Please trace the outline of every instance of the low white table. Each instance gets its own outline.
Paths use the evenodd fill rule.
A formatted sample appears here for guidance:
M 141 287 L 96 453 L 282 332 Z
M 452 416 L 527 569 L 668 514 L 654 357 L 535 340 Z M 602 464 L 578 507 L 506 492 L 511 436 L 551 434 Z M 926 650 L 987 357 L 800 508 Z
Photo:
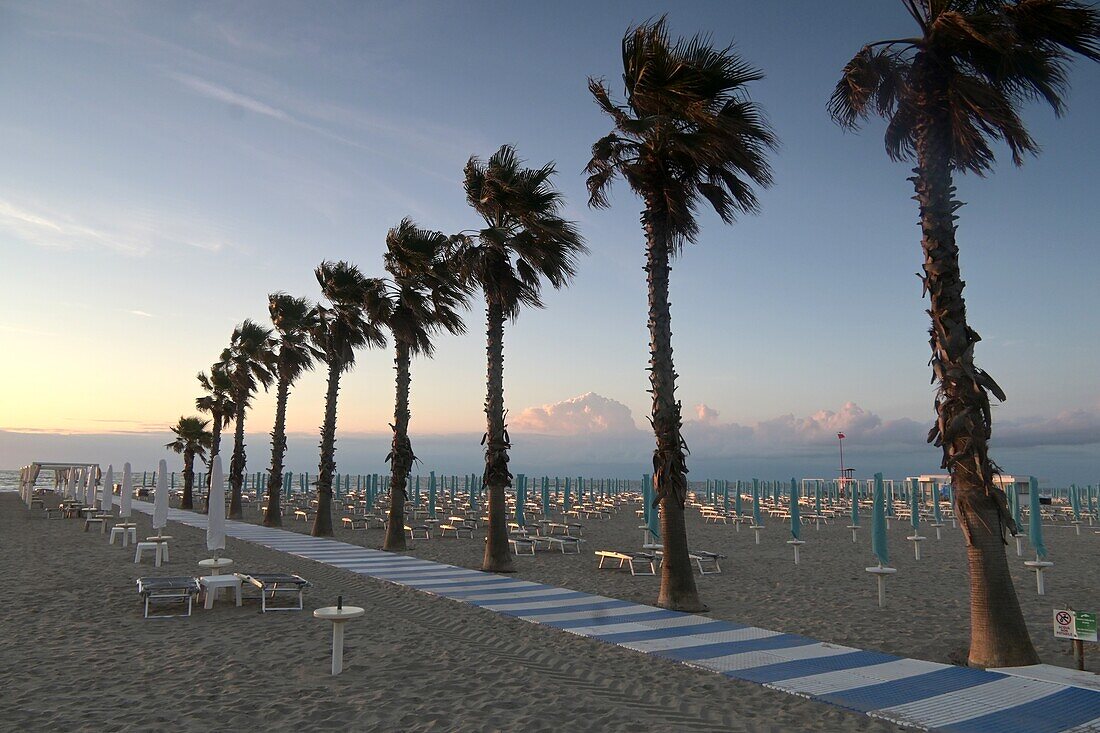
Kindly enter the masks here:
M 241 579 L 235 575 L 213 575 L 200 577 L 199 581 L 204 591 L 205 598 L 204 603 L 204 609 L 211 609 L 216 597 L 221 590 L 233 588 L 235 592 L 235 600 L 237 607 L 242 605 Z
M 221 571 L 233 564 L 233 560 L 228 558 L 210 558 L 198 561 L 198 566 L 203 569 L 211 571 L 211 575 L 219 575 Z
M 346 621 L 364 615 L 365 609 L 361 607 L 351 606 L 344 606 L 340 608 L 334 606 L 316 609 L 313 614 L 315 618 L 331 621 L 333 625 L 333 644 L 331 668 L 331 675 L 337 675 L 342 672 L 343 662 L 343 626 Z

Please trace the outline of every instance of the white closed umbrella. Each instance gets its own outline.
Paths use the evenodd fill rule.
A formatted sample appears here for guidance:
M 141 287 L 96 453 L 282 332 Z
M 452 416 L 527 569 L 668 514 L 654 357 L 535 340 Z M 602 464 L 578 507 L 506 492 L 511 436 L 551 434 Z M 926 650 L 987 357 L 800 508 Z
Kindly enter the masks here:
M 108 466 L 107 472 L 103 482 L 100 500 L 100 513 L 111 514 L 113 505 L 113 464 Z
M 84 489 L 84 498 L 83 503 L 89 507 L 93 506 L 95 497 L 95 492 L 94 488 L 95 484 L 95 476 L 93 467 L 89 466 L 86 470 Z
M 152 523 L 153 528 L 158 530 L 158 536 L 160 536 L 162 529 L 167 525 L 169 503 L 168 498 L 168 491 L 166 471 L 166 461 L 162 459 L 159 463 L 156 482 Z
M 207 532 L 207 549 L 213 552 L 216 559 L 219 550 L 225 550 L 225 496 L 224 477 L 220 455 L 214 457 L 211 467 L 211 478 L 209 490 L 209 508 Z
M 131 506 L 133 489 L 130 462 L 125 462 L 123 469 L 123 477 L 119 501 L 120 509 L 120 518 L 130 519 L 131 515 Z

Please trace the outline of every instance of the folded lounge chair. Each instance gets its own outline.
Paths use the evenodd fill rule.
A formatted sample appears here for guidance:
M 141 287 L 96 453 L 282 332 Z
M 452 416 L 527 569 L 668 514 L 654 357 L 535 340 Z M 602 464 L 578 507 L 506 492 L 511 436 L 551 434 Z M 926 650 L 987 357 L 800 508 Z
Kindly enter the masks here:
M 186 602 L 187 610 L 186 614 L 161 614 L 153 617 L 164 618 L 179 616 L 190 616 L 194 598 L 200 593 L 200 586 L 198 580 L 192 577 L 143 577 L 136 579 L 138 590 L 144 601 L 144 618 L 150 618 L 150 606 L 157 603 L 181 603 Z
M 307 588 L 312 587 L 310 583 L 300 576 L 286 573 L 253 573 L 249 574 L 237 573 L 237 577 L 245 584 L 250 585 L 260 590 L 261 612 L 284 610 L 303 610 L 303 591 Z M 296 605 L 269 606 L 268 601 L 273 601 L 280 596 L 297 596 Z

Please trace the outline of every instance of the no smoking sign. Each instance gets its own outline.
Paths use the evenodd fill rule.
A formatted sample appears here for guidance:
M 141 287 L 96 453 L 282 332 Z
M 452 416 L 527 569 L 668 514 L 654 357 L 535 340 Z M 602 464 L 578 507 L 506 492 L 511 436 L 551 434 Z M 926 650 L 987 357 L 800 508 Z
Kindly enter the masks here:
M 1055 609 L 1053 615 L 1055 638 L 1061 638 L 1097 642 L 1097 619 L 1095 613 L 1081 612 L 1064 609 Z

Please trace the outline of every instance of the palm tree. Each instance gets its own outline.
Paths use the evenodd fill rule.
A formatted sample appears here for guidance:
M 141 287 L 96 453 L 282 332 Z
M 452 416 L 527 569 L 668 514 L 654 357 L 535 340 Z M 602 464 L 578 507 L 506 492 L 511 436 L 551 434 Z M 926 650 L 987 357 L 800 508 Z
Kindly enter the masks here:
M 392 278 L 386 293 L 391 305 L 385 323 L 393 335 L 395 350 L 396 389 L 392 447 L 387 459 L 391 465 L 389 521 L 383 549 L 393 551 L 406 550 L 404 506 L 407 496 L 407 478 L 416 459 L 408 433 L 410 418 L 409 400 L 411 380 L 411 357 L 418 355 L 432 356 L 434 349 L 431 337 L 444 330 L 452 334 L 465 333 L 465 326 L 456 309 L 465 305 L 466 291 L 451 260 L 452 240 L 441 233 L 421 229 L 407 218 L 388 232 L 386 241 L 385 268 Z
M 176 437 L 174 441 L 166 445 L 167 448 L 183 454 L 184 460 L 183 478 L 184 482 L 183 494 L 180 505 L 181 509 L 193 509 L 193 488 L 194 478 L 193 463 L 196 455 L 201 459 L 205 459 L 207 450 L 211 448 L 212 442 L 212 435 L 208 428 L 211 422 L 198 417 L 181 417 L 177 424 L 170 428 Z
M 510 441 L 505 421 L 503 378 L 503 343 L 505 319 L 515 320 L 522 305 L 541 307 L 541 277 L 558 289 L 568 284 L 574 275 L 577 255 L 588 252 L 573 223 L 560 217 L 564 197 L 552 187 L 550 179 L 556 171 L 552 163 L 537 169 L 525 169 L 511 146 L 504 145 L 484 163 L 472 156 L 465 168 L 465 188 L 468 202 L 487 225 L 472 235 L 464 235 L 464 244 L 458 255 L 464 279 L 480 287 L 486 303 L 487 335 L 487 380 L 484 484 L 489 494 L 489 528 L 482 570 L 497 572 L 514 571 L 508 544 L 505 491 L 513 478 L 508 468 Z
M 272 434 L 272 452 L 266 492 L 267 496 L 266 511 L 263 517 L 263 526 L 277 527 L 282 525 L 280 503 L 286 442 L 285 428 L 287 403 L 290 388 L 303 373 L 313 368 L 315 359 L 320 358 L 323 354 L 311 344 L 311 334 L 316 328 L 318 319 L 316 307 L 305 298 L 297 298 L 282 292 L 269 294 L 269 311 L 272 322 L 278 335 L 275 341 L 278 347 L 278 354 L 275 360 L 275 372 L 277 387 L 276 413 Z
M 209 376 L 203 372 L 198 373 L 197 378 L 206 393 L 195 399 L 196 410 L 212 415 L 212 438 L 210 452 L 210 461 L 220 453 L 221 431 L 236 415 L 236 405 L 232 397 L 232 386 L 228 377 L 229 359 L 229 349 L 223 349 L 218 360 L 211 367 Z M 207 513 L 209 509 L 208 492 L 204 501 L 203 512 Z M 206 484 L 209 485 L 209 473 Z
M 324 261 L 314 270 L 317 280 L 330 306 L 317 305 L 318 321 L 312 336 L 328 367 L 327 387 L 324 420 L 321 430 L 319 475 L 317 481 L 318 507 L 312 531 L 312 536 L 331 536 L 333 532 L 331 515 L 332 481 L 335 468 L 335 438 L 338 392 L 341 375 L 355 364 L 355 349 L 367 346 L 385 347 L 386 339 L 381 326 L 389 310 L 382 280 L 364 277 L 356 266 L 343 261 L 335 262 Z
M 665 557 L 658 606 L 685 611 L 703 611 L 689 561 L 683 513 L 687 489 L 686 445 L 681 434 L 681 405 L 676 399 L 669 298 L 670 260 L 697 239 L 696 211 L 705 200 L 728 225 L 741 213 L 754 213 L 758 207 L 753 185 L 766 186 L 772 182 L 766 155 L 777 143 L 759 108 L 747 97 L 746 85 L 763 77 L 730 49 L 714 49 L 705 38 L 671 41 L 663 18 L 628 29 L 622 43 L 626 104 L 615 104 L 604 80 L 589 79 L 589 89 L 602 111 L 612 118 L 615 130 L 595 143 L 587 169 L 590 207 L 607 208 L 610 183 L 620 174 L 645 205 L 641 218 L 645 233 L 650 345 L 651 420 L 657 441 L 653 457 L 654 503 L 659 505 Z
M 234 448 L 230 464 L 230 480 L 231 494 L 229 519 L 242 519 L 241 493 L 246 461 L 244 437 L 245 417 L 254 394 L 261 385 L 266 390 L 274 380 L 273 374 L 275 355 L 273 348 L 272 330 L 264 327 L 250 319 L 246 319 L 235 328 L 231 337 L 228 373 L 236 409 Z
M 1069 61 L 1073 52 L 1100 61 L 1100 16 L 1095 8 L 1073 0 L 903 0 L 902 4 L 920 29 L 916 37 L 868 43 L 849 61 L 828 105 L 832 116 L 842 127 L 853 128 L 873 114 L 888 119 L 885 146 L 891 160 L 916 160 L 913 181 L 919 206 L 924 260 L 923 289 L 930 297 L 932 371 L 938 384 L 935 405 L 937 420 L 927 439 L 943 450 L 942 467 L 950 471 L 955 489 L 955 503 L 967 544 L 971 602 L 970 665 L 1002 667 L 1038 663 L 1010 576 L 1005 550 L 1005 532 L 1017 532 L 1004 494 L 993 481 L 999 470 L 987 452 L 991 431 L 990 392 L 1002 402 L 1006 396 L 991 376 L 974 364 L 974 346 L 980 339 L 967 320 L 955 233 L 956 210 L 963 204 L 954 198 L 953 173 L 969 171 L 983 177 L 995 162 L 990 142 L 1005 142 L 1016 165 L 1038 149 L 1019 117 L 1019 107 L 1033 100 L 1044 101 L 1061 114 Z

